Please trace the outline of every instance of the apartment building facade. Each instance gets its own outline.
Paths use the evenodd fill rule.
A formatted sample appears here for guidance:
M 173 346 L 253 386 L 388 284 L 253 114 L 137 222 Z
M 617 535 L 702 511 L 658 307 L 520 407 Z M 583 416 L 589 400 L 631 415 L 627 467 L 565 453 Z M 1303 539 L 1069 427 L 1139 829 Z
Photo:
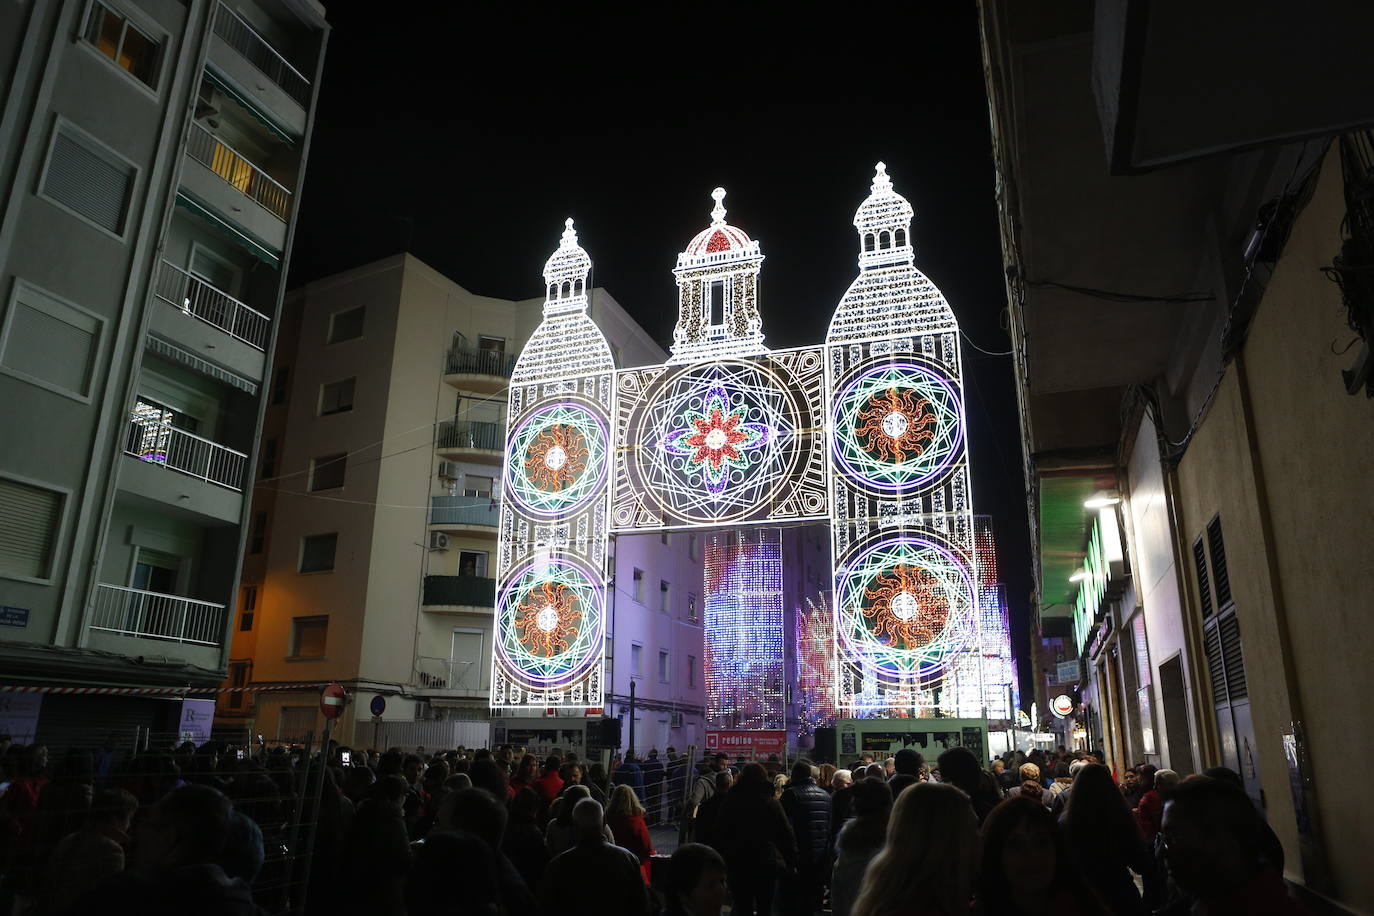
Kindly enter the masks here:
M 1237 774 L 1283 844 L 1285 876 L 1318 912 L 1368 911 L 1374 907 L 1374 882 L 1365 851 L 1373 845 L 1358 762 L 1373 752 L 1364 699 L 1374 687 L 1374 630 L 1366 621 L 1374 575 L 1365 557 L 1374 522 L 1366 479 L 1373 440 L 1374 299 L 1364 278 L 1373 259 L 1374 109 L 1367 83 L 1343 67 L 1374 23 L 1374 9 L 1274 4 L 1022 3 L 991 0 L 980 5 L 999 204 L 1038 589 L 1037 707 L 1061 693 L 1072 701 L 1061 734 L 1102 749 L 1116 768 L 1149 761 L 1187 775 L 1223 765 Z
M 354 703 L 336 732 L 340 740 L 366 746 L 374 740 L 373 724 L 384 724 L 393 743 L 485 743 L 489 718 L 496 547 L 505 431 L 506 388 L 517 356 L 542 316 L 543 298 L 516 302 L 473 294 L 409 254 L 402 254 L 312 282 L 287 296 L 291 343 L 282 345 L 268 411 L 237 617 L 229 685 L 250 688 L 221 698 L 218 721 L 249 723 L 253 732 L 289 741 L 319 730 L 318 684 L 335 680 L 349 687 Z M 608 672 L 605 714 L 629 717 L 630 684 L 635 684 L 636 745 L 693 744 L 701 713 L 701 545 L 685 534 L 620 538 L 614 546 L 614 597 L 607 638 Z M 589 310 L 622 366 L 661 361 L 664 353 L 604 289 L 594 289 Z M 376 696 L 385 707 L 380 716 L 371 714 Z
M 8 531 L 0 546 L 0 680 L 15 687 L 213 688 L 226 670 L 230 614 L 248 505 L 249 463 L 254 453 L 329 27 L 315 0 L 83 0 L 8 4 L 0 12 L 0 66 L 9 75 L 0 120 L 0 425 L 0 514 Z M 38 740 L 56 741 L 66 726 L 87 721 L 114 732 L 131 723 L 177 722 L 168 701 L 76 693 L 33 701 Z

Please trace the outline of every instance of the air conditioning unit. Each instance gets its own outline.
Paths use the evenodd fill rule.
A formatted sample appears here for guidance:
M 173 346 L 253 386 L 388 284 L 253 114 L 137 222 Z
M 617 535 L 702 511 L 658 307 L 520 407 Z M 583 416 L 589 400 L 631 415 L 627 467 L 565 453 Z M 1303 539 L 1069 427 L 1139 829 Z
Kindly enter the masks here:
M 429 544 L 429 549 L 444 551 L 449 548 L 449 539 L 447 533 L 436 531 L 430 533 Z
M 441 460 L 439 465 L 438 476 L 443 479 L 450 480 L 457 480 L 461 475 L 461 471 L 458 463 L 453 461 Z
M 683 727 L 684 721 L 684 713 L 679 711 L 670 713 L 670 728 L 679 728 Z

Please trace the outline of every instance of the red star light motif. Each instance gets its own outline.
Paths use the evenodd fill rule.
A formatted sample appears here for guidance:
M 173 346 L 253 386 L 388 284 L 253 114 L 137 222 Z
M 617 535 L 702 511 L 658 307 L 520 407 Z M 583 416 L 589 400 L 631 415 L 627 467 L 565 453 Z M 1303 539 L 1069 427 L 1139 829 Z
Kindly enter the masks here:
M 696 449 L 690 460 L 695 464 L 709 460 L 713 469 L 719 470 L 723 461 L 737 461 L 741 457 L 735 446 L 751 438 L 749 434 L 736 428 L 742 419 L 738 413 L 725 416 L 717 405 L 711 409 L 710 417 L 698 417 L 690 419 L 696 429 L 695 433 L 686 437 L 685 444 Z

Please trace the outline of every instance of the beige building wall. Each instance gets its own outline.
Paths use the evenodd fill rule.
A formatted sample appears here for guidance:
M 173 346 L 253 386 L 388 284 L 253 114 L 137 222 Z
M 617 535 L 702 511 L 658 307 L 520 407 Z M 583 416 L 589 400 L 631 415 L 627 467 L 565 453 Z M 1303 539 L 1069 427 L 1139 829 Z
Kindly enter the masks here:
M 1240 621 L 1260 769 L 1270 822 L 1284 843 L 1289 876 L 1316 882 L 1316 875 L 1304 875 L 1282 738 L 1298 714 L 1307 727 L 1307 747 L 1319 802 L 1318 811 L 1338 899 L 1357 907 L 1374 908 L 1374 873 L 1367 867 L 1374 831 L 1364 800 L 1368 793 L 1361 763 L 1374 755 L 1365 699 L 1374 694 L 1374 631 L 1369 625 L 1370 595 L 1369 543 L 1374 542 L 1374 502 L 1368 497 L 1374 434 L 1369 400 L 1344 395 L 1340 374 L 1349 358 L 1333 353 L 1351 338 L 1338 289 L 1319 272 L 1340 250 L 1344 203 L 1338 151 L 1333 144 L 1310 202 L 1302 212 L 1257 311 L 1241 360 L 1231 366 L 1178 471 L 1182 535 L 1189 544 L 1218 513 L 1223 521 L 1231 584 Z M 1199 612 L 1195 605 L 1188 614 L 1194 624 Z

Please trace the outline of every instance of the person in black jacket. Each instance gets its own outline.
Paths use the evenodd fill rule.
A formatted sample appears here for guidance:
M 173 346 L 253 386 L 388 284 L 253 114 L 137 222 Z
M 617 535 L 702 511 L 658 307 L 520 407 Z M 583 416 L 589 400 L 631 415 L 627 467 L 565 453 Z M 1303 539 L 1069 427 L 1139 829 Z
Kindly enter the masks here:
M 799 759 L 792 767 L 791 779 L 780 800 L 793 832 L 798 852 L 798 878 L 792 884 L 786 911 L 808 916 L 818 908 L 827 871 L 830 835 L 831 798 L 815 781 L 810 763 Z
M 786 815 L 773 795 L 772 784 L 760 763 L 750 763 L 743 768 L 737 782 L 726 795 L 713 829 L 713 837 L 726 862 L 733 899 L 732 916 L 771 916 L 776 883 L 780 875 L 795 868 L 797 864 L 796 842 Z

